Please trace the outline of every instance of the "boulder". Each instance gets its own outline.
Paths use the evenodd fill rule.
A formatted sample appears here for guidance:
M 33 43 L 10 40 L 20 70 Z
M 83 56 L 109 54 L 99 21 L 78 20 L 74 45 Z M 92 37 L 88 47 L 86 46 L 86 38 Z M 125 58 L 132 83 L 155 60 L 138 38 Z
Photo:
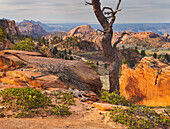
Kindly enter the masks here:
M 133 100 L 137 104 L 149 106 L 169 106 L 170 104 L 170 66 L 160 62 L 159 60 L 152 57 L 146 57 L 142 59 L 139 64 L 135 69 L 136 70 L 130 69 L 127 65 L 123 65 L 122 68 L 122 75 L 120 79 L 120 93 L 125 96 L 128 100 Z

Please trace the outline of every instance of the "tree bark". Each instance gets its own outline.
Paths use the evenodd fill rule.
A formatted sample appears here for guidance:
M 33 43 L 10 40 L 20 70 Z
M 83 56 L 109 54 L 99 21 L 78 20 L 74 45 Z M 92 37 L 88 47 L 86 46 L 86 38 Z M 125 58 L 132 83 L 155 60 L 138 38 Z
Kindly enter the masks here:
M 113 32 L 113 31 L 109 32 L 108 32 L 103 35 L 102 44 L 103 50 L 108 60 L 110 65 L 109 68 L 109 80 L 110 88 L 109 92 L 118 91 L 119 91 L 119 77 L 118 79 L 119 71 L 119 61 L 117 49 L 116 47 L 112 47 L 111 40 L 112 40 Z
M 115 15 L 118 11 L 122 11 L 118 9 L 121 2 L 121 0 L 118 1 L 115 11 L 112 10 L 112 8 L 106 7 L 105 6 L 102 10 L 100 0 L 91 0 L 91 3 L 87 2 L 85 3 L 88 5 L 92 5 L 93 7 L 94 12 L 99 22 L 103 28 L 105 30 L 101 31 L 105 34 L 103 34 L 102 43 L 103 50 L 108 60 L 110 65 L 109 70 L 109 78 L 110 88 L 109 92 L 118 91 L 119 94 L 119 77 L 118 79 L 119 71 L 119 59 L 117 50 L 116 46 L 121 40 L 124 34 L 123 34 L 113 46 L 112 45 L 111 40 L 112 42 L 113 31 L 112 26 L 116 18 Z M 109 10 L 108 12 L 104 12 L 105 10 Z M 111 15 L 106 17 L 105 15 Z M 110 22 L 109 20 L 110 18 Z

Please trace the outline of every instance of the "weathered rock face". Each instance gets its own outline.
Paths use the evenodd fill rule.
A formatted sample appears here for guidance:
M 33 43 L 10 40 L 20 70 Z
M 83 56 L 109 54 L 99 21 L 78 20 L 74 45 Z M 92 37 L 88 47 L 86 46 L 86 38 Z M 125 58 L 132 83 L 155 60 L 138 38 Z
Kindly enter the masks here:
M 146 57 L 142 59 L 140 63 L 136 68 L 135 70 L 131 69 L 125 65 L 122 66 L 122 75 L 120 79 L 120 90 L 121 94 L 125 96 L 128 100 L 132 100 L 137 101 L 136 103 L 141 105 L 152 106 L 166 106 L 170 105 L 170 66 L 167 65 L 162 63 L 158 60 L 153 58 L 154 57 Z
M 8 20 L 0 19 L 0 26 L 2 26 L 5 30 L 7 32 L 8 36 L 9 39 L 15 41 L 13 40 L 17 40 L 18 37 L 21 36 L 21 32 L 20 32 L 18 27 L 16 25 L 14 20 L 10 21 Z
M 17 64 L 23 64 L 20 62 L 25 62 L 26 66 L 30 66 L 34 68 L 28 69 L 18 69 L 10 71 L 5 70 L 3 63 L 4 61 L 0 64 L 3 69 L 2 71 L 5 71 L 6 77 L 2 72 L 2 76 L 3 76 L 0 80 L 0 82 L 21 86 L 25 83 L 25 86 L 29 85 L 35 87 L 40 87 L 49 88 L 53 87 L 53 88 L 57 87 L 66 86 L 71 86 L 75 87 L 79 89 L 91 90 L 95 92 L 96 92 L 101 89 L 102 85 L 100 81 L 99 75 L 94 71 L 92 69 L 90 66 L 82 62 L 65 60 L 59 59 L 42 57 L 42 55 L 38 53 L 34 52 L 28 52 L 12 50 L 5 50 L 0 53 L 0 55 L 4 58 L 9 60 L 13 62 L 12 63 L 13 65 L 16 61 Z M 30 78 L 32 77 L 31 76 L 35 77 L 39 76 L 35 80 Z M 19 83 L 19 82 L 23 82 L 23 83 Z M 16 79 L 11 79 L 14 78 Z

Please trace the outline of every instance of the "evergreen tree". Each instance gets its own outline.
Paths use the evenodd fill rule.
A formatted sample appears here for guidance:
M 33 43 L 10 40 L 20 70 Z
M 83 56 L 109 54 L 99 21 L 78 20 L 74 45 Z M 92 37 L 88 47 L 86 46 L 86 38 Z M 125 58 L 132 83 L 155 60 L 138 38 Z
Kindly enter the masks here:
M 157 53 L 154 53 L 153 56 L 155 58 L 157 58 Z
M 64 53 L 66 56 L 67 54 L 67 50 L 65 48 Z
M 108 64 L 105 63 L 104 66 L 106 70 L 108 65 Z
M 124 44 L 122 47 L 123 51 L 125 48 Z
M 168 54 L 165 54 L 165 58 L 169 63 L 170 61 L 170 59 Z
M 30 39 L 26 38 L 25 40 L 21 41 L 20 42 L 15 44 L 12 48 L 12 49 L 17 50 L 30 51 L 35 51 L 35 47 L 34 42 L 33 43 Z
M 72 56 L 70 56 L 70 60 L 74 60 Z
M 56 46 L 55 46 L 53 50 L 53 54 L 56 55 L 58 52 L 58 50 Z
M 70 56 L 72 53 L 70 48 L 69 51 Z
M 141 54 L 143 58 L 146 54 L 145 55 L 145 50 L 141 50 Z

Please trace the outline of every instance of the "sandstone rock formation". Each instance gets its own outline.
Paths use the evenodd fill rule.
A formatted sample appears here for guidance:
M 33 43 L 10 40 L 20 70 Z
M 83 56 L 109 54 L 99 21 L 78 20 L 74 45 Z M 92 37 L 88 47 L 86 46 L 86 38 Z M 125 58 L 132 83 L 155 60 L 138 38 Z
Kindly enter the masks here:
M 10 21 L 8 20 L 0 19 L 0 26 L 4 27 L 5 31 L 6 29 L 7 34 L 8 34 L 12 37 L 10 38 L 14 38 L 16 40 L 18 36 L 21 36 L 21 32 L 20 32 L 18 27 L 16 25 L 14 20 Z
M 6 34 L 5 38 L 5 42 L 2 43 L 0 40 L 0 48 L 3 49 L 11 48 L 12 47 L 14 42 L 19 39 L 20 36 L 21 38 L 21 32 L 20 32 L 18 27 L 16 25 L 14 20 L 10 21 L 11 20 L 0 19 L 0 26 L 3 27 L 4 31 L 5 29 Z
M 5 71 L 5 73 L 2 73 L 2 77 L 0 80 L 1 82 L 6 83 L 13 85 L 25 86 L 42 87 L 47 88 L 54 87 L 71 86 L 84 90 L 88 90 L 88 89 L 93 91 L 96 92 L 101 89 L 102 85 L 100 81 L 99 75 L 94 71 L 92 69 L 90 66 L 82 62 L 65 60 L 52 58 L 42 57 L 42 55 L 38 53 L 34 52 L 28 52 L 12 50 L 5 50 L 0 53 L 1 56 L 7 60 L 9 60 L 14 63 L 12 64 L 17 64 L 16 67 L 17 69 L 13 69 L 10 71 L 6 70 L 3 68 L 2 72 Z M 1 67 L 5 66 L 4 65 L 2 60 Z M 21 66 L 18 69 L 17 66 L 17 65 Z M 25 63 L 25 67 L 21 68 L 22 67 Z
M 119 44 L 124 44 L 138 46 L 149 48 L 154 48 L 165 47 L 170 46 L 170 40 L 167 38 L 164 37 L 168 35 L 166 34 L 163 36 L 162 37 L 157 34 L 156 34 L 152 32 L 142 32 L 138 33 L 132 32 L 125 32 L 128 34 L 124 36 L 122 42 Z M 101 43 L 102 37 L 102 33 L 98 32 L 97 34 L 94 29 L 87 25 L 82 25 L 84 26 L 79 26 L 71 30 L 67 35 L 67 37 L 73 36 L 77 36 L 85 40 L 87 40 L 95 43 L 102 49 Z M 116 42 L 118 38 L 119 37 L 121 36 L 121 32 L 116 32 L 112 34 L 114 35 L 113 36 L 112 43 Z M 165 44 L 167 45 L 164 45 Z
M 73 29 L 69 32 L 65 38 L 67 37 L 76 36 L 84 40 L 85 40 L 96 43 L 101 49 L 102 47 L 100 43 L 102 38 L 102 34 L 100 32 L 98 33 L 97 34 L 93 28 L 90 27 L 92 26 L 86 25 L 81 25 L 83 26 L 79 26 Z
M 131 69 L 125 65 L 122 66 L 122 75 L 120 79 L 120 91 L 122 95 L 123 95 L 129 100 L 137 101 L 136 104 L 144 105 L 149 106 L 169 106 L 170 104 L 170 66 L 167 65 L 162 63 L 157 59 L 155 59 L 152 57 L 146 57 L 141 60 L 139 65 L 134 69 L 136 70 Z
M 69 38 L 70 36 L 74 36 L 84 34 L 95 33 L 95 31 L 92 27 L 91 29 L 91 26 L 87 25 L 81 25 L 83 26 L 79 26 L 71 30 L 68 34 Z
M 35 38 L 40 38 L 44 35 L 45 35 L 49 34 L 39 25 L 33 24 L 33 23 L 29 21 L 25 23 L 21 23 L 18 25 L 19 29 L 23 35 L 26 35 L 31 36 Z

